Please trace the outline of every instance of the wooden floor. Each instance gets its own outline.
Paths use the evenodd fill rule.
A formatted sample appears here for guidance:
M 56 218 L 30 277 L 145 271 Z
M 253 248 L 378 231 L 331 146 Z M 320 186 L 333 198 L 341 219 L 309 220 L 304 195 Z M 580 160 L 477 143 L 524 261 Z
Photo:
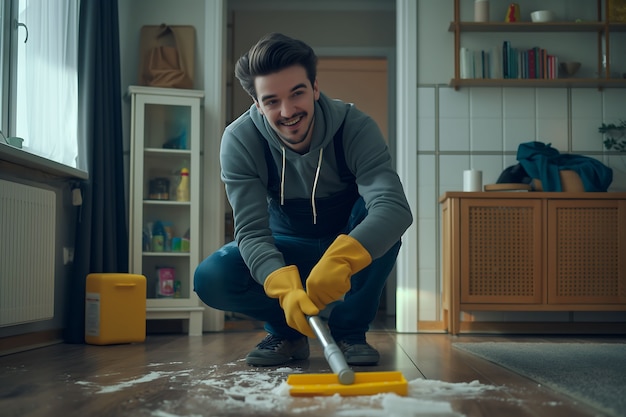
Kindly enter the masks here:
M 356 417 L 397 416 L 428 416 L 587 417 L 604 415 L 572 398 L 564 396 L 503 368 L 454 348 L 454 342 L 503 340 L 564 342 L 599 341 L 599 337 L 554 338 L 540 337 L 453 336 L 444 334 L 397 334 L 382 326 L 368 333 L 368 341 L 380 350 L 382 357 L 377 367 L 356 367 L 357 372 L 399 370 L 410 382 L 409 397 L 397 397 L 387 394 L 364 397 L 337 397 L 295 398 L 289 395 L 284 381 L 289 373 L 327 373 L 329 369 L 316 340 L 311 340 L 312 358 L 280 367 L 268 368 L 248 367 L 243 360 L 248 351 L 265 335 L 261 329 L 237 330 L 192 337 L 180 334 L 149 335 L 144 343 L 104 346 L 61 344 L 0 357 L 0 416 L 150 416 L 155 417 L 196 416 L 352 416 Z

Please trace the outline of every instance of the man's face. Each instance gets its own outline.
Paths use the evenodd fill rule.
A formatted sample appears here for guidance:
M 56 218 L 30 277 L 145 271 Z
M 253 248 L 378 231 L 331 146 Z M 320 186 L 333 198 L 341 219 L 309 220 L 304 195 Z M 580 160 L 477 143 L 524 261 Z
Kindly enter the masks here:
M 315 101 L 319 99 L 319 92 L 316 80 L 312 86 L 307 76 L 306 71 L 301 65 L 294 65 L 278 72 L 262 76 L 256 76 L 255 81 L 255 86 L 257 97 L 255 103 L 258 109 L 266 118 L 272 128 L 286 146 L 299 153 L 306 153 L 309 148 L 312 136 L 314 116 Z

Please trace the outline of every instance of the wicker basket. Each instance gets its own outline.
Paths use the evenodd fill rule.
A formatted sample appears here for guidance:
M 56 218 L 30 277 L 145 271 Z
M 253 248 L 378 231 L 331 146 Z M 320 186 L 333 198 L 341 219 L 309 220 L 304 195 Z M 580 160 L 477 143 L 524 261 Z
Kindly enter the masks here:
M 585 190 L 581 179 L 579 175 L 575 171 L 571 170 L 561 170 L 559 173 L 561 182 L 562 192 L 584 192 Z M 538 179 L 533 179 L 532 183 L 534 191 L 543 191 L 542 182 Z

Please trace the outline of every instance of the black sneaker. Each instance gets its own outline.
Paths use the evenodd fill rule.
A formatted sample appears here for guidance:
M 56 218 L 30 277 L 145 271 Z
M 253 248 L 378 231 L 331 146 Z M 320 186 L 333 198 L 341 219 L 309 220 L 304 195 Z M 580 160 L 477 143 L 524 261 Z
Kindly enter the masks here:
M 254 366 L 275 366 L 287 363 L 292 359 L 299 360 L 307 359 L 310 354 L 309 346 L 307 338 L 303 337 L 293 340 L 287 340 L 271 334 L 269 334 L 246 356 L 246 364 Z
M 346 340 L 342 340 L 337 344 L 343 353 L 347 363 L 350 365 L 373 365 L 377 364 L 380 358 L 380 355 L 378 351 L 370 345 L 364 341 L 360 342 L 354 342 Z

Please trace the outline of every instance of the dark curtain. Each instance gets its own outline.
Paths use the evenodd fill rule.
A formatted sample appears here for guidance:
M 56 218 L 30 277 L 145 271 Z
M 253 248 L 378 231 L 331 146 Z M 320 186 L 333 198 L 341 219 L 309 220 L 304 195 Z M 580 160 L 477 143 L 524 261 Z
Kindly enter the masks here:
M 80 8 L 78 73 L 79 109 L 79 136 L 86 138 L 86 148 L 80 150 L 80 154 L 88 159 L 89 179 L 81 184 L 83 195 L 83 205 L 78 209 L 77 230 L 75 240 L 75 258 L 68 290 L 65 335 L 65 341 L 69 343 L 84 343 L 85 303 L 86 276 L 90 273 L 128 272 L 128 233 L 126 222 L 123 158 L 123 131 L 122 127 L 118 7 L 118 0 L 82 0 Z

